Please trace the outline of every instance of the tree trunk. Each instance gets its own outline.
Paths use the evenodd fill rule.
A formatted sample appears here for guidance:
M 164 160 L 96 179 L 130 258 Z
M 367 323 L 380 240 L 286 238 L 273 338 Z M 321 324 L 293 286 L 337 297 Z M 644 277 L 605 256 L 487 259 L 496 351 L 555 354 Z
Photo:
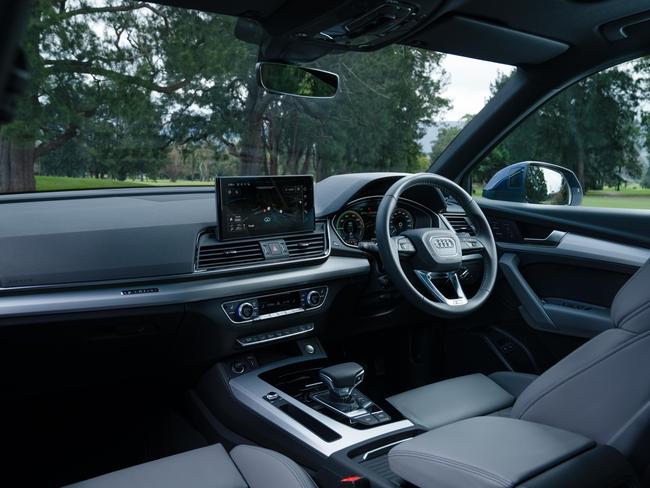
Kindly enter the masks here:
M 260 174 L 265 159 L 263 133 L 263 115 L 266 105 L 263 99 L 263 95 L 257 84 L 256 79 L 251 79 L 247 86 L 249 95 L 246 102 L 245 117 L 245 126 L 241 140 L 241 148 L 239 156 L 240 162 L 240 175 L 244 175 L 248 176 L 253 175 Z
M 36 190 L 34 174 L 35 150 L 34 142 L 29 140 L 17 141 L 12 141 L 4 136 L 0 136 L 0 194 L 20 192 L 30 192 Z
M 577 130 L 575 134 L 575 138 L 577 157 L 576 165 L 577 173 L 577 177 L 579 181 L 582 186 L 584 192 L 588 191 L 587 190 L 587 184 L 585 176 L 585 158 L 584 143 L 581 135 Z

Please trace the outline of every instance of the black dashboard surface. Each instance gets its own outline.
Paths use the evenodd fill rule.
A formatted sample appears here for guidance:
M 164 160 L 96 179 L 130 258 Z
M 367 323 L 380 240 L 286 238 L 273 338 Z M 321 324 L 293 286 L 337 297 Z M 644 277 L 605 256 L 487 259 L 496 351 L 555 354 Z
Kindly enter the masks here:
M 25 287 L 123 281 L 163 277 L 193 277 L 195 250 L 199 233 L 216 225 L 215 189 L 206 187 L 181 188 L 122 189 L 14 195 L 0 197 L 0 288 L 11 289 Z M 315 190 L 316 217 L 321 219 L 338 211 L 349 201 L 368 192 L 383 191 L 404 175 L 393 173 L 368 173 L 364 174 L 335 176 L 318 183 Z

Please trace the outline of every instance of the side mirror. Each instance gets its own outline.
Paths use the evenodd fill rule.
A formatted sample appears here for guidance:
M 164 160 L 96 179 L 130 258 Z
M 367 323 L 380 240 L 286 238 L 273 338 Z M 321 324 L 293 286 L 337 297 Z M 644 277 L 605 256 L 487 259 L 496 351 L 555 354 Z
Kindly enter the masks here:
M 256 67 L 258 83 L 269 93 L 312 98 L 332 98 L 338 93 L 339 78 L 337 74 L 322 70 L 275 62 L 259 62 Z
M 527 161 L 513 164 L 500 170 L 488 181 L 483 190 L 483 197 L 488 199 L 526 203 L 540 204 L 577 206 L 582 203 L 583 191 L 579 181 L 572 171 L 560 166 L 542 162 Z

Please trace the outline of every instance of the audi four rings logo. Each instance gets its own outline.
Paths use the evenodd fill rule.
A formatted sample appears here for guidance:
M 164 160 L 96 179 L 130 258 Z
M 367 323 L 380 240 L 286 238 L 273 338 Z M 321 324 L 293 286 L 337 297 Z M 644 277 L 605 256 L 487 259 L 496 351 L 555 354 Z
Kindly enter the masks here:
M 433 243 L 436 248 L 444 249 L 448 249 L 455 248 L 455 243 L 453 239 L 449 238 L 438 238 L 434 239 Z

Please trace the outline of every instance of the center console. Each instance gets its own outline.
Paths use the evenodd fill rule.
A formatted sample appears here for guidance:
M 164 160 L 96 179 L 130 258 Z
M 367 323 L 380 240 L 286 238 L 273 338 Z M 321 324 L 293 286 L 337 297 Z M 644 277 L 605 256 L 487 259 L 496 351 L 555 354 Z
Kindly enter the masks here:
M 363 368 L 353 363 L 345 363 L 341 365 L 332 365 L 322 353 L 307 360 L 303 357 L 286 359 L 232 378 L 229 382 L 230 389 L 237 400 L 319 453 L 327 457 L 337 452 L 388 434 L 416 429 L 414 424 L 404 418 L 389 404 L 382 399 L 371 398 L 362 392 Z

